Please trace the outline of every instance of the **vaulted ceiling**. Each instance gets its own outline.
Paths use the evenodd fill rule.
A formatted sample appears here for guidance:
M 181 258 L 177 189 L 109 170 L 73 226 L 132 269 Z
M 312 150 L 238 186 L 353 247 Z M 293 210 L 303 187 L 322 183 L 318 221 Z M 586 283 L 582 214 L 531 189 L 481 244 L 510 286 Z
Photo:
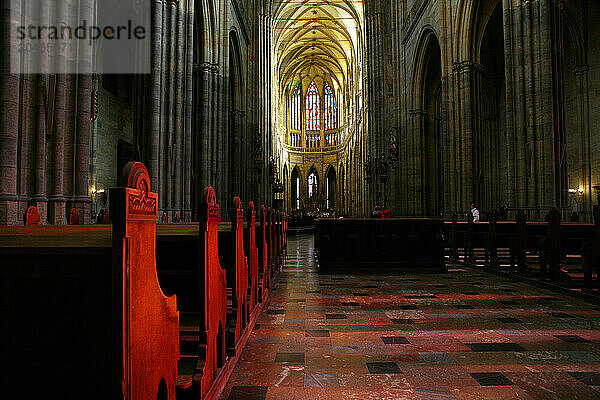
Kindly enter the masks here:
M 299 76 L 328 75 L 334 83 L 343 90 L 352 78 L 351 75 L 358 66 L 358 57 L 362 35 L 362 1 L 338 0 L 316 0 L 311 1 L 293 0 L 272 1 L 274 21 L 273 41 L 280 94 Z

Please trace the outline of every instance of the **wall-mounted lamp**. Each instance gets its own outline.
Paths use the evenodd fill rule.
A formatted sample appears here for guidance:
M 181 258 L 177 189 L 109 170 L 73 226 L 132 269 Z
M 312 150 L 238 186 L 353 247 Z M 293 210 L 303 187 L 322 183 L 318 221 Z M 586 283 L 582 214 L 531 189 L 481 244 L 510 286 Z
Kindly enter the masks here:
M 108 203 L 108 199 L 104 189 L 100 189 L 92 188 L 91 190 L 92 206 L 91 208 L 92 218 L 96 218 L 98 211 L 99 213 L 99 208 L 106 208 Z
M 568 190 L 570 198 L 578 205 L 581 205 L 583 202 L 583 198 L 584 192 L 583 188 L 575 189 L 573 188 L 568 189 Z

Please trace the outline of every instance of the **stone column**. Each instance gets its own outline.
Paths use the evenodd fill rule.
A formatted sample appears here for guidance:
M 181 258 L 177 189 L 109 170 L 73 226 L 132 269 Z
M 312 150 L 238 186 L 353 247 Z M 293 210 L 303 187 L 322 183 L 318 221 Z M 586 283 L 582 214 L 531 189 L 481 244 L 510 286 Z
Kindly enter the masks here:
M 18 135 L 18 124 L 16 116 L 19 115 L 19 76 L 10 72 L 11 65 L 16 68 L 20 67 L 20 61 L 17 50 L 18 43 L 11 41 L 9 35 L 1 35 L 0 40 L 0 164 L 0 225 L 16 225 L 20 220 L 17 201 Z M 16 0 L 0 2 L 0 24 L 5 27 L 20 25 L 21 17 L 21 2 Z
M 408 152 L 409 156 L 408 161 L 409 177 L 407 191 L 408 199 L 408 215 L 423 216 L 424 200 L 423 177 L 424 170 L 422 148 L 422 140 L 424 136 L 424 125 L 425 111 L 421 109 L 413 109 L 409 111 L 410 125 L 410 133 L 408 143 Z
M 193 117 L 193 102 L 194 46 L 194 15 L 196 10 L 193 10 L 193 2 L 188 2 L 188 11 L 183 13 L 187 21 L 186 31 L 187 35 L 186 40 L 184 85 L 183 94 L 185 97 L 185 102 L 183 107 L 184 117 L 184 130 L 183 151 L 184 157 L 183 166 L 183 217 L 186 222 L 192 221 L 192 201 L 194 188 L 192 186 L 192 172 L 194 168 L 192 151 L 193 143 L 192 121 Z
M 163 38 L 163 1 L 159 0 L 153 0 L 152 5 L 152 25 L 151 58 L 151 78 L 150 97 L 149 101 L 150 105 L 150 129 L 146 138 L 146 142 L 144 158 L 151 180 L 151 186 L 158 191 L 162 185 L 159 185 L 161 175 L 159 165 L 161 122 L 161 101 Z
M 473 100 L 474 94 L 474 76 L 478 65 L 469 60 L 453 64 L 453 71 L 458 84 L 458 93 L 460 102 L 457 106 L 459 115 L 459 142 L 457 143 L 458 157 L 457 168 L 459 176 L 459 189 L 457 199 L 458 203 L 453 206 L 456 210 L 461 211 L 466 210 L 474 199 L 473 183 L 474 179 L 473 146 L 474 120 L 474 104 Z
M 589 66 L 585 64 L 576 67 L 574 73 L 577 77 L 579 82 L 579 101 L 581 109 L 580 113 L 581 119 L 580 129 L 582 133 L 581 138 L 581 150 L 582 160 L 581 169 L 582 179 L 584 183 L 584 189 L 583 210 L 585 214 L 585 222 L 593 222 L 593 197 L 592 182 L 590 136 L 590 130 L 589 111 L 590 107 L 589 90 Z
M 91 200 L 89 190 L 89 176 L 90 136 L 91 128 L 90 113 L 92 81 L 92 47 L 85 44 L 81 44 L 79 54 L 80 55 L 78 68 L 79 74 L 77 78 L 76 111 L 76 125 L 74 147 L 75 173 L 73 199 L 73 206 L 78 208 L 81 217 L 83 221 L 89 221 L 91 212 Z M 91 2 L 82 2 L 80 11 L 83 20 L 92 21 L 94 16 L 95 11 Z

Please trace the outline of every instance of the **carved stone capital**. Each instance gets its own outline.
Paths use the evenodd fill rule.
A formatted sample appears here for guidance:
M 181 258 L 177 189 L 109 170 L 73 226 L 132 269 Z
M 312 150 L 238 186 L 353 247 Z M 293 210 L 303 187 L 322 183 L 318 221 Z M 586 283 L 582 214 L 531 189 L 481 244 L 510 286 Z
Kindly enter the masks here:
M 576 75 L 583 75 L 588 74 L 590 69 L 589 65 L 585 64 L 584 64 L 576 66 L 573 70 L 573 73 Z
M 483 71 L 484 67 L 480 64 L 477 63 L 470 60 L 464 60 L 464 61 L 453 63 L 452 68 L 453 72 L 457 73 L 476 72 Z
M 231 112 L 230 110 L 230 115 L 235 118 L 242 118 L 246 116 L 246 111 L 244 110 L 232 110 Z
M 207 61 L 194 65 L 194 70 L 209 73 L 218 73 L 219 71 L 219 65 L 217 64 L 213 64 Z
M 424 110 L 420 109 L 411 109 L 413 110 L 409 110 L 409 116 L 412 117 L 421 117 L 425 116 L 426 112 Z

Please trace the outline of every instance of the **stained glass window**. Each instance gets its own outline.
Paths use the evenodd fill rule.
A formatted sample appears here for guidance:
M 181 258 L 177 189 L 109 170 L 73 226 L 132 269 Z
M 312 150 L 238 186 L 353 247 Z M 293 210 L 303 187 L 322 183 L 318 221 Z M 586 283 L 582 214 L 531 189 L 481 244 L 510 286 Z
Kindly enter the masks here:
M 320 130 L 320 98 L 318 90 L 313 80 L 313 82 L 309 85 L 307 92 L 306 97 L 306 130 L 312 131 L 316 130 Z
M 299 83 L 294 90 L 292 94 L 290 108 L 290 115 L 291 129 L 296 130 L 300 130 L 301 128 L 301 84 Z
M 325 130 L 335 129 L 338 127 L 337 120 L 337 106 L 336 102 L 335 95 L 329 83 L 325 82 L 324 87 L 325 107 L 324 122 Z

